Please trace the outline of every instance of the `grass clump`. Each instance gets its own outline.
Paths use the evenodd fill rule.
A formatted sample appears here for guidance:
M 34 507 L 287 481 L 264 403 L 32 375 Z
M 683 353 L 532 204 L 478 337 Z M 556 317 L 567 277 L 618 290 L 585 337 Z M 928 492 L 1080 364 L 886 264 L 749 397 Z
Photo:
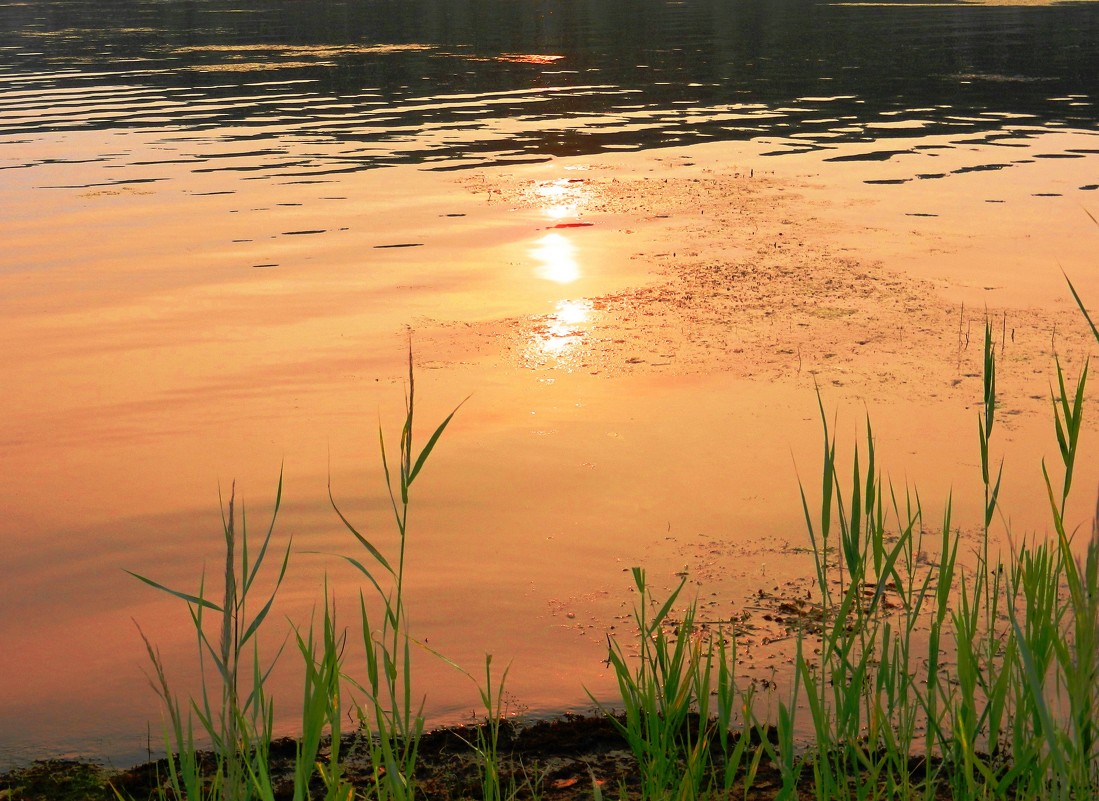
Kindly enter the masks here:
M 153 687 L 163 701 L 167 716 L 168 782 L 176 798 L 241 801 L 255 797 L 257 778 L 263 774 L 267 763 L 266 752 L 272 739 L 274 704 L 264 693 L 264 684 L 274 664 L 262 664 L 257 635 L 271 609 L 288 566 L 291 546 L 288 542 L 273 589 L 257 612 L 250 614 L 249 598 L 268 552 L 281 499 L 282 481 L 280 477 L 272 519 L 258 552 L 251 553 L 245 515 L 242 511 L 239 542 L 234 488 L 223 521 L 225 562 L 222 604 L 216 604 L 206 596 L 204 576 L 196 595 L 170 588 L 142 575 L 132 574 L 141 581 L 186 602 L 196 634 L 202 680 L 200 696 L 183 703 L 171 689 L 164 663 L 156 647 L 142 634 L 154 672 Z M 205 764 L 196 746 L 195 719 L 205 739 L 212 744 L 213 770 Z M 207 614 L 215 615 L 216 636 L 209 631 Z M 211 667 L 215 677 L 207 681 Z
M 416 704 L 411 697 L 411 639 L 403 597 L 410 489 L 456 410 L 437 427 L 418 454 L 413 449 L 414 379 L 410 350 L 406 411 L 395 469 L 390 470 L 383 434 L 379 431 L 382 460 L 399 537 L 397 559 L 389 559 L 348 521 L 329 492 L 334 511 L 365 552 L 366 558 L 344 557 L 365 579 L 381 608 L 379 624 L 370 612 L 369 592 L 359 592 L 360 631 L 365 651 L 366 682 L 354 681 L 345 670 L 344 657 L 347 635 L 337 627 L 335 605 L 325 588 L 323 619 L 319 629 L 292 629 L 304 670 L 301 733 L 296 742 L 291 797 L 296 801 L 317 795 L 312 789 L 319 778 L 325 799 L 350 799 L 355 793 L 344 777 L 340 751 L 346 686 L 361 693 L 363 700 L 352 699 L 358 722 L 355 734 L 369 746 L 371 797 L 384 801 L 414 799 L 418 744 L 424 728 L 422 701 Z M 270 801 L 283 794 L 270 770 L 275 708 L 264 688 L 275 662 L 261 664 L 258 634 L 269 614 L 288 566 L 291 546 L 288 542 L 272 590 L 256 614 L 249 614 L 249 599 L 270 545 L 282 492 L 280 477 L 274 514 L 258 553 L 251 556 L 243 512 L 238 542 L 234 492 L 223 520 L 225 540 L 224 601 L 219 605 L 207 598 L 204 577 L 195 595 L 174 589 L 135 573 L 137 579 L 186 602 L 196 634 L 201 668 L 200 697 L 182 701 L 171 688 L 161 655 L 143 633 L 154 674 L 152 682 L 166 709 L 167 774 L 160 796 L 191 801 Z M 216 640 L 207 620 L 216 615 Z M 199 742 L 211 744 L 211 752 L 200 752 Z M 327 765 L 318 760 L 323 750 L 327 752 Z
M 783 778 L 779 798 L 810 797 L 826 800 L 969 798 L 1010 799 L 1074 799 L 1099 797 L 1099 521 L 1083 550 L 1066 529 L 1063 517 L 1078 452 L 1087 370 L 1086 362 L 1072 387 L 1058 361 L 1053 422 L 1064 472 L 1058 485 L 1042 464 L 1056 538 L 1051 541 L 1024 541 L 1000 557 L 990 531 L 999 506 L 1003 459 L 992 458 L 997 405 L 995 345 L 991 326 L 985 326 L 983 394 L 977 429 L 983 489 L 982 524 L 974 564 L 963 564 L 949 499 L 938 528 L 927 530 L 919 494 L 885 485 L 877 471 L 874 440 L 867 420 L 865 451 L 855 447 L 849 480 L 842 476 L 822 402 L 820 406 L 824 443 L 819 506 L 814 512 L 803 484 L 802 503 L 815 566 L 821 622 L 798 635 L 791 695 L 780 700 L 773 730 L 759 724 L 750 694 L 723 673 L 714 688 L 715 640 L 694 625 L 695 607 L 692 602 L 672 629 L 668 626 L 682 583 L 661 604 L 649 596 L 643 572 L 636 570 L 638 654 L 629 661 L 619 643 L 612 641 L 608 660 L 618 678 L 623 712 L 615 721 L 638 761 L 641 799 L 728 797 L 738 775 L 747 787 L 762 759 Z M 740 711 L 741 737 L 713 737 L 728 728 L 731 709 Z M 938 546 L 938 563 L 926 564 L 926 535 Z M 716 641 L 735 652 L 735 632 L 720 632 Z M 716 715 L 711 711 L 710 697 L 720 699 Z

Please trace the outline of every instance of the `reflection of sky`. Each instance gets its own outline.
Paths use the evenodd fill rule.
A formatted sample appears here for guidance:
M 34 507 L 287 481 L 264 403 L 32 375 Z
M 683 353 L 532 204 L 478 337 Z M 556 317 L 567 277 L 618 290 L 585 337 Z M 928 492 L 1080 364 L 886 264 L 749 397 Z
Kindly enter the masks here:
M 589 324 L 592 314 L 592 301 L 585 299 L 559 301 L 556 305 L 554 313 L 548 316 L 534 326 L 526 349 L 529 362 L 542 365 L 548 357 L 554 359 L 559 366 L 578 366 L 581 351 L 589 333 Z
M 589 332 L 592 313 L 592 301 L 583 298 L 557 300 L 553 313 L 537 321 L 533 327 L 526 348 L 529 363 L 544 364 L 547 359 L 552 359 L 560 366 L 576 366 Z M 582 269 L 577 250 L 571 234 L 555 230 L 545 233 L 535 240 L 529 252 L 535 261 L 534 272 L 538 278 L 560 285 L 572 284 L 581 277 Z M 590 188 L 586 181 L 561 179 L 538 184 L 534 189 L 534 195 L 544 216 L 554 223 L 567 219 L 577 219 L 590 199 Z
M 535 273 L 539 278 L 559 284 L 569 284 L 581 277 L 581 268 L 577 259 L 575 246 L 566 234 L 555 231 L 546 234 L 536 240 L 530 252 L 536 261 Z M 589 183 L 582 179 L 558 179 L 537 184 L 534 188 L 534 199 L 538 203 L 540 212 L 549 220 L 557 224 L 566 219 L 579 217 L 592 198 Z
M 535 273 L 540 278 L 560 284 L 572 283 L 580 277 L 581 271 L 577 261 L 575 247 L 569 238 L 561 233 L 553 232 L 546 234 L 536 241 L 530 252 L 537 262 Z

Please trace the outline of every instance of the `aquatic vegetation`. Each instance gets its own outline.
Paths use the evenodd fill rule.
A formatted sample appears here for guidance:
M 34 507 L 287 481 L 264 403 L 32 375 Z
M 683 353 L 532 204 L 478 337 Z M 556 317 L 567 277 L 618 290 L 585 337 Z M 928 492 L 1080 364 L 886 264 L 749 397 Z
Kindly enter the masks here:
M 412 676 L 411 653 L 413 642 L 409 632 L 404 597 L 405 560 L 408 537 L 408 517 L 411 487 L 443 432 L 457 411 L 452 411 L 434 431 L 417 456 L 413 448 L 414 382 L 412 354 L 410 349 L 405 421 L 401 430 L 397 470 L 391 471 L 386 454 L 384 435 L 379 430 L 379 441 L 390 501 L 399 537 L 399 549 L 395 567 L 385 555 L 357 530 L 339 509 L 333 497 L 332 505 L 343 524 L 367 553 L 368 560 L 344 557 L 367 581 L 381 606 L 381 625 L 372 621 L 366 594 L 360 592 L 361 633 L 366 655 L 367 684 L 354 683 L 366 696 L 366 704 L 355 703 L 361 729 L 371 734 L 371 761 L 373 768 L 373 791 L 378 799 L 411 799 L 415 797 L 415 772 L 418 745 L 424 729 L 423 703 L 416 704 L 411 695 Z
M 184 705 L 172 691 L 160 653 L 142 633 L 154 671 L 153 687 L 164 703 L 168 719 L 167 739 L 169 767 L 168 781 L 176 797 L 236 800 L 251 798 L 252 777 L 263 773 L 267 749 L 272 739 L 273 701 L 264 694 L 264 683 L 274 665 L 262 665 L 256 636 L 268 615 L 289 563 L 292 544 L 288 541 L 273 589 L 257 613 L 249 615 L 249 597 L 267 555 L 282 495 L 282 480 L 280 476 L 272 519 L 258 553 L 251 557 L 245 516 L 242 510 L 238 544 L 234 486 L 223 520 L 225 555 L 223 602 L 219 605 L 206 597 L 204 576 L 195 595 L 179 591 L 137 574 L 130 574 L 151 586 L 185 601 L 196 633 L 202 679 L 201 696 Z M 214 770 L 205 767 L 196 747 L 194 718 L 214 749 Z M 217 640 L 206 628 L 206 613 L 217 615 Z M 213 703 L 209 690 L 210 682 L 217 688 L 219 700 Z M 213 666 L 217 676 L 208 683 L 206 677 L 208 664 Z M 249 691 L 242 697 L 241 681 L 250 683 Z M 246 649 L 251 644 L 251 658 L 247 658 Z
M 1085 545 L 1076 540 L 1063 519 L 1079 451 L 1088 364 L 1070 382 L 1058 360 L 1051 402 L 1061 465 L 1059 476 L 1042 464 L 1055 539 L 1025 539 L 1000 556 L 990 532 L 999 506 L 1003 463 L 993 458 L 997 417 L 996 354 L 993 327 L 985 325 L 983 392 L 977 424 L 983 494 L 980 541 L 972 564 L 961 558 L 950 498 L 937 525 L 927 525 L 920 495 L 882 482 L 869 419 L 863 447 L 855 446 L 847 479 L 819 396 L 824 449 L 817 502 L 803 483 L 802 506 L 815 569 L 817 597 L 794 644 L 791 688 L 768 721 L 754 685 L 737 680 L 737 632 L 699 622 L 695 602 L 681 603 L 685 581 L 662 599 L 655 598 L 640 567 L 632 571 L 637 597 L 631 639 L 608 638 L 608 663 L 618 681 L 619 697 L 612 703 L 591 697 L 633 756 L 637 779 L 613 790 L 621 799 L 753 798 L 761 771 L 778 778 L 778 798 L 858 799 L 1007 798 L 1075 799 L 1095 796 L 1099 779 L 1099 513 Z M 424 729 L 423 704 L 412 698 L 412 648 L 425 648 L 410 635 L 404 591 L 410 489 L 457 410 L 439 423 L 419 453 L 413 448 L 414 378 L 410 353 L 406 412 L 395 466 L 389 466 L 384 435 L 378 438 L 398 539 L 397 555 L 386 555 L 351 523 L 332 498 L 332 509 L 366 555 L 343 557 L 363 579 L 357 628 L 365 649 L 365 681 L 353 680 L 344 656 L 346 643 L 327 586 L 322 624 L 292 631 L 305 672 L 301 735 L 296 741 L 293 797 L 412 799 L 426 796 L 416 781 Z M 204 579 L 192 595 L 138 575 L 138 579 L 187 602 L 201 659 L 213 665 L 217 702 L 206 692 L 184 704 L 170 689 L 165 664 L 146 638 L 156 689 L 167 708 L 167 769 L 162 798 L 273 799 L 278 795 L 269 765 L 274 708 L 263 687 L 272 667 L 261 663 L 256 641 L 289 563 L 289 543 L 270 593 L 255 614 L 247 602 L 271 543 L 274 520 L 253 558 L 243 520 L 238 541 L 233 495 L 224 518 L 226 553 L 224 601 L 207 599 Z M 502 741 L 506 669 L 494 678 L 491 655 L 485 658 L 483 683 L 455 664 L 479 686 L 486 721 L 467 742 L 477 755 L 483 801 L 541 796 L 538 778 L 518 781 Z M 352 735 L 367 746 L 367 780 L 350 781 L 341 749 Z M 199 751 L 193 721 L 214 749 L 211 765 Z M 341 724 L 348 703 L 356 711 L 357 730 L 344 734 Z M 1070 288 L 1099 343 L 1099 334 L 1071 283 Z M 207 633 L 207 615 L 216 615 L 219 637 Z M 610 793 L 592 779 L 596 799 Z

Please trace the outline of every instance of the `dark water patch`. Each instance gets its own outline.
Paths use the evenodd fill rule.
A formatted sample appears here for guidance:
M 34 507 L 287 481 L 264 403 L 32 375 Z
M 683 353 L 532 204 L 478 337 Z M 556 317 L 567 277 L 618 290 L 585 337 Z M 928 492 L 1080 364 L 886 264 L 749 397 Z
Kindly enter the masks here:
M 826 158 L 826 161 L 844 162 L 853 161 L 863 161 L 878 162 L 890 160 L 893 156 L 904 155 L 915 155 L 911 149 L 903 150 L 886 150 L 844 155 Z
M 1060 193 L 1032 193 L 1032 197 L 1061 197 L 1064 196 Z
M 111 153 L 106 155 L 89 158 L 45 158 L 36 160 L 20 166 L 41 166 L 64 165 L 94 164 L 97 163 L 110 163 L 115 156 Z
M 451 163 L 439 165 L 426 166 L 422 168 L 427 171 L 446 172 L 477 168 L 486 166 L 490 164 L 506 164 L 511 165 L 538 164 L 550 162 L 552 157 L 533 157 L 533 158 L 497 160 L 493 162 L 475 161 L 471 160 L 463 163 Z M 639 149 L 631 147 L 616 147 L 612 145 L 607 145 L 602 148 L 607 150 L 622 149 Z
M 997 83 L 1034 83 L 1044 81 L 1052 81 L 1056 79 L 1049 77 L 1042 77 L 1023 75 L 1008 75 L 992 73 L 962 73 L 951 77 L 961 81 L 983 81 Z
M 311 229 L 307 230 L 299 230 L 283 232 L 281 235 L 286 236 L 313 235 L 326 233 L 328 229 Z
M 374 249 L 386 249 L 405 248 L 420 247 L 424 245 L 424 243 L 396 243 L 394 244 L 386 244 L 373 246 Z
M 986 199 L 985 202 L 988 203 L 1005 203 L 1006 201 L 1002 199 Z
M 137 178 L 133 179 L 121 179 L 114 181 L 100 182 L 96 182 L 84 184 L 62 185 L 44 185 L 39 188 L 46 189 L 84 189 L 106 187 L 110 187 L 145 184 L 165 181 L 165 178 Z
M 288 154 L 285 150 L 279 149 L 277 150 L 265 150 L 222 152 L 204 153 L 204 158 L 208 160 L 215 160 L 237 158 L 247 158 L 260 157 L 265 158 L 273 156 L 284 156 Z
M 900 178 L 898 179 L 867 179 L 862 182 L 867 184 L 882 185 L 900 185 L 911 181 L 913 179 L 907 178 Z
M 297 160 L 288 162 L 276 163 L 241 164 L 240 165 L 222 166 L 198 167 L 194 168 L 191 172 L 198 173 L 231 172 L 246 172 L 267 171 L 271 172 L 290 167 L 307 166 L 311 163 L 308 161 Z
M 256 269 L 265 268 L 274 268 L 280 265 L 277 263 L 263 263 L 259 264 L 255 264 L 251 266 Z
M 1034 154 L 1034 158 L 1039 159 L 1074 159 L 1085 158 L 1085 154 L 1070 152 L 1065 152 L 1063 153 L 1052 153 Z
M 316 182 L 324 182 L 316 176 L 333 176 L 357 173 L 372 167 L 369 163 L 361 162 L 351 166 L 322 168 L 313 170 L 293 172 L 283 172 L 277 171 L 273 168 L 260 168 L 270 170 L 272 177 L 281 178 L 297 178 L 308 177 Z M 281 165 L 284 166 L 310 166 L 308 163 Z M 292 183 L 303 183 L 303 181 L 296 181 Z
M 910 213 L 906 213 L 906 216 L 917 217 L 938 217 L 939 215 L 935 213 L 915 212 Z
M 925 180 L 945 178 L 946 174 L 944 173 L 923 173 L 921 174 L 917 174 L 916 178 L 921 180 Z
M 345 0 L 292 4 L 268 0 L 195 0 L 181 5 L 136 0 L 45 0 L 0 11 L 0 131 L 45 133 L 75 129 L 161 132 L 168 137 L 216 132 L 206 150 L 234 141 L 284 138 L 316 143 L 319 165 L 349 146 L 369 146 L 360 158 L 363 168 L 437 160 L 447 167 L 501 163 L 516 146 L 528 159 L 787 134 L 792 125 L 820 141 L 869 142 L 926 134 L 998 132 L 1011 125 L 1094 127 L 1095 111 L 1088 99 L 1095 96 L 1099 62 L 1091 37 L 1099 20 L 1095 4 L 1017 9 L 829 6 L 806 0 L 743 0 L 739 2 L 637 0 L 626 7 L 604 0 L 554 0 L 551 8 L 508 0 L 406 0 Z
M 1099 184 L 1089 184 L 1078 187 L 1081 191 L 1093 191 L 1099 189 Z
M 759 155 L 766 157 L 773 157 L 793 155 L 803 154 L 823 150 L 823 147 L 791 147 L 788 148 L 763 152 Z
M 467 215 L 464 213 L 446 213 L 440 215 L 441 217 L 452 218 L 457 218 L 464 217 Z
M 962 174 L 974 172 L 991 171 L 1001 170 L 1012 166 L 1011 164 L 1001 163 L 994 163 L 990 164 L 985 164 L 962 167 L 952 171 L 953 174 Z

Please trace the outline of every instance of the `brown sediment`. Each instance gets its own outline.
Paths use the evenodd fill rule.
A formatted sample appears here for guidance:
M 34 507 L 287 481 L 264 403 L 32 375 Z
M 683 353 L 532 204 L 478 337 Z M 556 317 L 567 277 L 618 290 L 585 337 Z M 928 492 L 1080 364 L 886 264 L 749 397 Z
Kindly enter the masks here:
M 509 797 L 519 801 L 589 801 L 597 787 L 604 797 L 635 799 L 642 797 L 636 760 L 622 737 L 607 717 L 566 716 L 558 719 L 525 722 L 503 721 L 500 726 L 498 776 Z M 69 760 L 48 760 L 0 775 L 5 788 L 4 801 L 117 801 L 116 791 L 124 798 L 158 797 L 160 791 L 171 793 L 165 782 L 168 766 L 164 759 L 123 770 L 107 770 L 95 764 Z M 430 732 L 421 739 L 416 777 L 416 795 L 428 801 L 457 801 L 480 798 L 482 761 L 474 747 L 483 724 L 462 726 Z M 374 776 L 369 760 L 368 743 L 359 735 L 347 735 L 341 740 L 342 778 L 359 792 L 369 792 Z M 784 785 L 780 768 L 766 757 L 761 759 L 750 781 L 738 773 L 733 785 L 734 793 L 748 801 L 774 800 Z M 295 740 L 283 739 L 271 743 L 269 765 L 274 799 L 293 799 Z M 810 772 L 802 769 L 793 798 L 815 799 L 815 790 Z M 923 760 L 913 759 L 909 768 L 916 783 L 928 772 Z M 311 784 L 309 798 L 325 798 L 326 787 L 316 774 Z M 761 746 L 760 731 L 750 733 L 749 754 Z M 943 788 L 933 797 L 944 800 L 952 796 Z M 699 720 L 694 716 L 685 724 L 697 731 Z M 321 753 L 322 764 L 331 749 L 324 747 Z

